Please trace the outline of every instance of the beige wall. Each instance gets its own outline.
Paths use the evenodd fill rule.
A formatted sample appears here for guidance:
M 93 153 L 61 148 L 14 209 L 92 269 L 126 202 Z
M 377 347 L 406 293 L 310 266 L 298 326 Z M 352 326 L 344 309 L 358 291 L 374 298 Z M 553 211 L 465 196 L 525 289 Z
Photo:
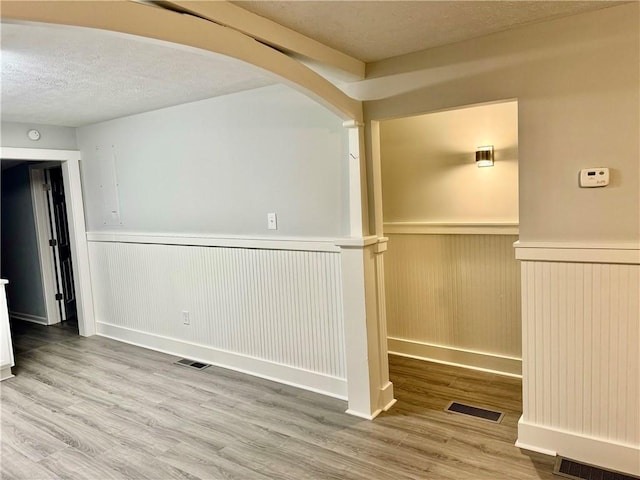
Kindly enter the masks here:
M 520 373 L 521 340 L 519 265 L 515 259 L 512 245 L 518 236 L 477 234 L 476 228 L 464 224 L 518 223 L 517 102 L 510 101 L 384 121 L 380 125 L 382 181 L 385 235 L 389 237 L 389 247 L 385 261 L 385 278 L 389 350 L 396 353 L 516 374 Z M 494 145 L 496 160 L 494 167 L 478 168 L 475 164 L 475 149 L 483 145 Z M 421 224 L 452 224 L 468 230 L 465 234 L 437 234 L 420 232 Z M 391 234 L 401 227 L 404 234 Z
M 369 65 L 368 79 L 359 86 L 361 93 L 383 99 L 365 102 L 365 120 L 379 120 L 504 99 L 518 98 L 519 153 L 520 239 L 524 241 L 607 243 L 612 242 L 638 243 L 640 226 L 639 170 L 640 146 L 639 3 L 632 3 L 556 20 L 392 59 Z M 607 166 L 612 169 L 611 186 L 599 189 L 579 189 L 577 179 L 580 168 Z
M 439 234 L 419 235 L 391 234 L 385 261 L 385 279 L 389 350 L 393 352 L 499 371 L 512 374 L 520 374 L 521 343 L 520 296 L 520 266 L 514 258 L 512 244 L 518 238 L 513 235 L 443 235 Z
M 472 107 L 386 121 L 380 123 L 384 222 L 489 223 L 518 223 L 517 102 L 510 102 Z M 494 145 L 496 161 L 494 167 L 478 168 L 475 164 L 475 150 L 482 145 Z

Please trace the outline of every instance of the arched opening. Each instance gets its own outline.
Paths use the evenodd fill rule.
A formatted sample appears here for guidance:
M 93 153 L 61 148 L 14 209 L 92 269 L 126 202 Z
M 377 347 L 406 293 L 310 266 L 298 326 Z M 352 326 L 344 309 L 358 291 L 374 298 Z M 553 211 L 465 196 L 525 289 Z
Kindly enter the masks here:
M 57 4 L 45 3 L 26 6 L 16 2 L 3 9 L 3 18 L 12 21 L 34 21 L 80 28 L 98 29 L 120 38 L 124 33 L 158 46 L 168 41 L 187 51 L 198 49 L 229 56 L 255 66 L 300 93 L 287 92 L 278 104 L 278 94 L 271 96 L 271 105 L 257 106 L 248 93 L 243 95 L 244 109 L 212 100 L 221 107 L 218 121 L 206 116 L 203 105 L 175 107 L 183 112 L 193 107 L 195 123 L 178 122 L 169 128 L 159 112 L 144 113 L 150 121 L 141 127 L 136 118 L 82 127 L 79 136 L 83 177 L 87 207 L 89 256 L 93 266 L 104 260 L 102 267 L 92 268 L 93 291 L 112 292 L 124 274 L 106 260 L 113 254 L 103 252 L 107 243 L 122 245 L 167 245 L 191 249 L 195 246 L 255 250 L 257 241 L 265 252 L 292 268 L 290 284 L 280 284 L 282 290 L 304 288 L 292 305 L 284 293 L 270 297 L 264 289 L 254 291 L 255 307 L 237 307 L 248 315 L 266 301 L 267 310 L 277 317 L 281 310 L 306 311 L 307 320 L 316 318 L 317 325 L 292 324 L 273 331 L 279 336 L 270 343 L 285 356 L 298 355 L 297 359 L 266 355 L 263 361 L 285 365 L 274 367 L 245 360 L 263 348 L 257 340 L 231 355 L 215 353 L 243 343 L 229 333 L 229 345 L 207 346 L 191 355 L 343 398 L 349 397 L 349 412 L 371 419 L 379 410 L 375 382 L 378 377 L 367 360 L 367 322 L 376 322 L 376 316 L 365 313 L 372 303 L 365 299 L 365 276 L 363 269 L 366 227 L 362 163 L 361 104 L 345 96 L 331 84 L 296 61 L 247 37 L 201 19 L 128 2 L 113 4 Z M 280 195 L 280 208 L 253 202 L 247 211 L 239 201 L 217 216 L 235 227 L 227 231 L 207 231 L 197 203 L 216 210 L 215 192 L 235 188 L 229 179 L 242 173 L 214 169 L 215 161 L 189 169 L 165 170 L 139 160 L 172 155 L 191 163 L 221 153 L 231 159 L 240 153 L 262 159 L 261 168 L 243 172 L 261 178 L 254 191 L 266 188 L 276 197 L 286 189 L 296 192 L 294 196 Z M 207 317 L 207 309 L 187 291 L 181 294 L 159 288 L 147 304 L 174 296 L 182 302 L 160 312 L 175 311 L 179 314 L 153 324 L 155 329 L 140 336 L 141 324 L 114 325 L 98 319 L 98 333 L 180 354 L 193 353 L 191 343 L 206 337 L 198 327 L 194 308 Z M 302 143 L 269 135 L 270 119 L 261 117 L 270 110 L 286 116 L 289 130 L 301 135 Z M 96 300 L 96 312 L 118 313 L 120 319 L 137 310 L 139 297 L 131 306 L 114 296 Z M 280 237 L 273 241 L 265 223 L 266 214 L 279 213 Z M 149 216 L 136 210 L 146 200 L 159 199 L 158 190 L 162 191 L 162 208 L 149 207 Z M 254 133 L 254 137 L 226 135 L 222 123 L 236 124 L 238 130 Z M 139 220 L 160 217 L 169 210 L 177 220 L 170 225 Z M 180 177 L 187 170 L 198 177 L 198 188 L 190 190 Z M 269 320 L 261 319 L 264 325 L 247 325 L 246 331 L 256 335 L 269 329 Z M 360 348 L 345 349 L 344 333 L 349 331 L 349 341 L 359 340 Z M 216 190 L 202 182 L 206 177 L 222 181 Z M 131 178 L 144 179 L 144 189 L 131 188 Z M 209 148 L 192 140 L 209 136 Z M 365 383 L 347 382 L 347 378 L 369 378 Z M 213 197 L 200 202 L 197 191 Z M 189 282 L 170 280 L 167 288 Z M 304 122 L 296 124 L 296 114 L 303 112 Z M 246 286 L 241 278 L 238 292 L 246 292 Z M 348 249 L 350 262 L 339 261 Z M 192 225 L 171 230 L 185 220 Z M 298 215 L 295 229 L 287 220 Z M 164 141 L 147 142 L 152 134 Z M 177 343 L 165 342 L 166 338 L 180 337 Z M 317 281 L 307 282 L 308 275 L 317 275 Z M 237 198 L 243 198 L 242 189 L 235 189 Z M 246 117 L 233 119 L 241 109 Z M 239 300 L 220 292 L 230 302 Z M 274 297 L 280 304 L 268 307 Z M 183 202 L 177 206 L 171 203 L 172 198 Z M 236 168 L 244 168 L 241 163 L 230 163 Z M 328 314 L 335 324 L 325 322 Z M 327 287 L 329 295 L 320 294 Z M 136 275 L 128 276 L 135 283 Z

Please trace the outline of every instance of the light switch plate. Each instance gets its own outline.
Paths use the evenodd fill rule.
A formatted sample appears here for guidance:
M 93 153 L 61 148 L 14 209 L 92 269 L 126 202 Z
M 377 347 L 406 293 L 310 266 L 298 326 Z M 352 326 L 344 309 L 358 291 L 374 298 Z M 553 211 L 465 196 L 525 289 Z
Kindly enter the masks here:
M 610 176 L 609 168 L 603 167 L 595 167 L 591 168 L 583 169 L 580 172 L 579 183 L 580 187 L 584 188 L 599 187 L 603 187 L 608 185 Z
M 276 213 L 268 213 L 267 216 L 267 228 L 270 230 L 277 230 L 277 218 Z

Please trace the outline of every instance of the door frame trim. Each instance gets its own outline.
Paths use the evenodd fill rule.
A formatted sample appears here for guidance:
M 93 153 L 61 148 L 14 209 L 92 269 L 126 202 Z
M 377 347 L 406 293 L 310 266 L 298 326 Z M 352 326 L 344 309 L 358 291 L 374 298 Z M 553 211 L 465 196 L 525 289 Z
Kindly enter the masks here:
M 52 252 L 49 243 L 50 236 L 49 219 L 46 196 L 42 186 L 45 182 L 44 173 L 46 166 L 41 165 L 30 165 L 29 171 L 31 194 L 32 198 L 34 218 L 36 226 L 36 230 L 38 250 L 41 268 L 41 278 L 45 301 L 46 325 L 58 324 L 61 320 L 60 311 L 55 297 L 56 291 L 56 270 L 54 265 Z
M 61 162 L 65 191 L 70 240 L 77 305 L 77 313 L 79 334 L 83 336 L 91 336 L 95 334 L 96 330 L 90 274 L 89 260 L 80 173 L 80 152 L 76 150 L 62 150 L 4 147 L 0 147 L 0 158 L 31 161 L 44 161 Z

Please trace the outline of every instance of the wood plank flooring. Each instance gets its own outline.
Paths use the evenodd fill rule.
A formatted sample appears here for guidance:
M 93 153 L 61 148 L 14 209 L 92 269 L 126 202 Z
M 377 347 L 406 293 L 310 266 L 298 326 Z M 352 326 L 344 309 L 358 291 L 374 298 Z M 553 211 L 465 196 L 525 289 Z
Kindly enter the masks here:
M 423 479 L 552 479 L 553 458 L 524 453 L 513 446 L 521 401 L 519 380 L 398 357 L 390 357 L 390 369 L 398 403 L 371 423 L 345 414 L 346 402 L 215 367 L 199 371 L 173 365 L 174 357 L 99 337 L 84 338 L 76 336 L 28 350 L 17 355 L 16 377 L 1 383 L 1 473 L 3 479 L 243 479 L 375 479 L 384 480 Z M 462 401 L 507 412 L 501 425 L 443 412 L 450 400 Z
M 57 343 L 78 336 L 78 325 L 76 319 L 68 320 L 49 326 L 23 321 L 11 319 L 11 329 L 14 353 L 17 355 L 50 343 Z

